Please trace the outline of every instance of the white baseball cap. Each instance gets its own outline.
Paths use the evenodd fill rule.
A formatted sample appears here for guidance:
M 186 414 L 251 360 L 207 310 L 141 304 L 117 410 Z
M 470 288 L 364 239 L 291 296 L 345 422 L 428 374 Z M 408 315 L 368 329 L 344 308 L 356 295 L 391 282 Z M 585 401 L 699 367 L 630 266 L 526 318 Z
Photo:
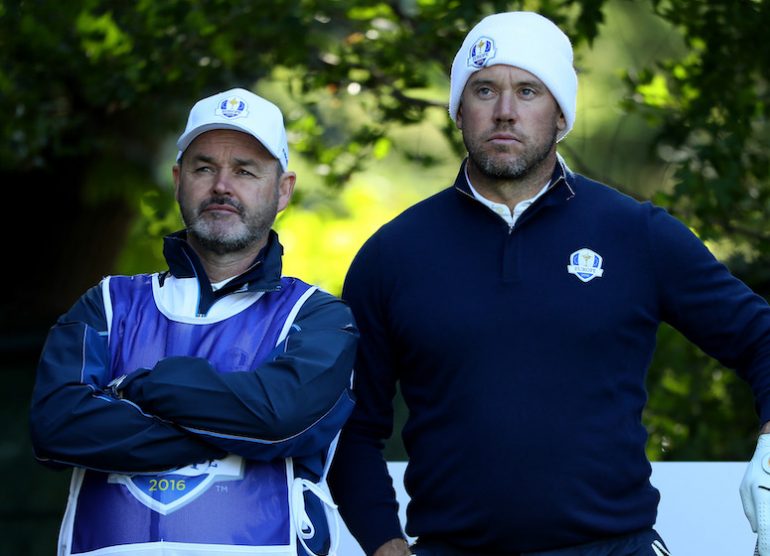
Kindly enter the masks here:
M 255 137 L 280 163 L 285 172 L 288 167 L 288 143 L 282 113 L 276 105 L 253 93 L 242 88 L 234 88 L 211 96 L 198 101 L 190 111 L 185 131 L 179 138 L 177 142 L 178 153 L 177 160 L 181 159 L 183 153 L 194 139 L 204 132 L 223 129 L 239 131 Z
M 578 80 L 573 65 L 573 52 L 570 40 L 552 21 L 534 12 L 519 11 L 494 14 L 482 19 L 467 35 L 451 67 L 449 113 L 451 118 L 456 121 L 463 91 L 470 76 L 484 67 L 501 64 L 517 67 L 531 73 L 544 83 L 554 97 L 564 115 L 567 126 L 556 136 L 559 141 L 573 128 L 575 118 Z

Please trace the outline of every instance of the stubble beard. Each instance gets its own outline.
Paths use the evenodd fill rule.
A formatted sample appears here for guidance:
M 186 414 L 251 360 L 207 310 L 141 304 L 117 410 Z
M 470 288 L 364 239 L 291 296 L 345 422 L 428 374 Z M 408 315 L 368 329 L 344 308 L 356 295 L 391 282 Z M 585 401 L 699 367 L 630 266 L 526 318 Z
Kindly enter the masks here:
M 239 201 L 223 196 L 212 197 L 202 203 L 195 209 L 188 209 L 182 208 L 182 217 L 187 227 L 188 235 L 202 248 L 218 255 L 222 255 L 238 252 L 265 241 L 274 222 L 277 213 L 278 197 L 277 191 L 269 203 L 252 212 L 247 211 Z M 204 213 L 205 208 L 212 204 L 225 204 L 233 207 L 238 211 L 237 215 L 220 216 L 209 213 Z M 238 217 L 238 222 L 233 224 L 234 217 Z
M 467 137 L 463 137 L 470 161 L 487 178 L 499 180 L 519 180 L 529 175 L 531 171 L 547 159 L 557 141 L 558 130 L 555 125 L 548 140 L 528 146 L 518 155 L 510 154 L 507 148 L 503 146 L 493 146 L 492 152 L 483 148 L 480 142 Z M 506 131 L 502 129 L 495 131 Z

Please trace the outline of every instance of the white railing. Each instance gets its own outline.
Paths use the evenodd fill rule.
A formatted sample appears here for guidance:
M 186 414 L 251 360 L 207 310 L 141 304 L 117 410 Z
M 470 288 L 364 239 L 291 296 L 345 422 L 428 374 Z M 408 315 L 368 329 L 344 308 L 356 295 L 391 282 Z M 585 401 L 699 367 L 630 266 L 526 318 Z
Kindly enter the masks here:
M 674 556 L 749 556 L 753 553 L 756 536 L 752 531 L 743 512 L 738 490 L 747 462 L 662 462 L 653 464 L 652 483 L 662 492 L 656 528 L 663 537 Z M 405 508 L 408 498 L 403 488 L 404 462 L 389 462 L 388 467 L 393 478 L 400 506 L 400 515 L 403 523 L 405 519 Z M 363 552 L 344 527 L 339 556 L 363 556 Z

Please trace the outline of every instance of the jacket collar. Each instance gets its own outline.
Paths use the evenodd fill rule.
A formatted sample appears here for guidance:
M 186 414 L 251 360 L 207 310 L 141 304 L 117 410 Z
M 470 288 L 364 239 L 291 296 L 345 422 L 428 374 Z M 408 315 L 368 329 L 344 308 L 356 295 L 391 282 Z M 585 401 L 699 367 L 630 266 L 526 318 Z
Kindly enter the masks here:
M 274 230 L 270 230 L 267 242 L 263 248 L 246 271 L 233 279 L 224 287 L 214 293 L 223 294 L 238 290 L 245 289 L 249 291 L 271 291 L 279 288 L 282 269 L 282 260 L 283 248 L 279 241 L 277 234 Z M 169 273 L 176 278 L 197 278 L 202 291 L 211 291 L 211 283 L 197 254 L 187 241 L 187 230 L 181 230 L 164 237 L 163 253 L 169 268 Z M 161 276 L 161 284 L 165 277 Z
M 570 170 L 561 156 L 557 152 L 557 160 L 554 166 L 550 181 L 551 184 L 548 190 L 539 201 L 543 200 L 543 204 L 556 204 L 567 201 L 575 196 L 575 174 Z M 476 200 L 471 190 L 467 179 L 465 169 L 468 161 L 467 156 L 462 163 L 454 184 L 454 188 L 460 192 Z

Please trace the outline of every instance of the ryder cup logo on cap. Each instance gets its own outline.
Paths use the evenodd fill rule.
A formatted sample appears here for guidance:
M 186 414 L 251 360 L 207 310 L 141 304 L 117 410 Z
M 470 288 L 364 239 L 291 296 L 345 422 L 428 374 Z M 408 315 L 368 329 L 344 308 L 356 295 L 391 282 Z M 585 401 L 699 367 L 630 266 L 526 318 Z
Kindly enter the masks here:
M 467 34 L 455 57 L 451 68 L 449 110 L 450 117 L 456 122 L 463 91 L 470 76 L 481 69 L 494 65 L 508 65 L 527 71 L 539 79 L 548 89 L 560 107 L 567 125 L 556 137 L 560 141 L 573 127 L 576 112 L 577 76 L 573 66 L 573 52 L 569 38 L 550 20 L 534 12 L 518 11 L 494 14 L 484 18 Z
M 258 140 L 272 156 L 277 158 L 284 172 L 288 167 L 288 146 L 282 113 L 276 105 L 249 91 L 241 88 L 238 88 L 216 94 L 198 101 L 190 111 L 185 131 L 179 138 L 177 142 L 178 153 L 177 160 L 181 160 L 183 153 L 196 138 L 203 133 L 214 130 L 232 130 L 242 132 L 252 136 Z
M 234 119 L 232 118 L 244 117 L 248 115 L 247 105 L 245 101 L 239 97 L 235 96 L 222 100 L 216 111 L 216 115 L 221 115 L 227 118 Z
M 487 61 L 493 59 L 496 53 L 493 40 L 487 37 L 482 37 L 477 41 L 475 42 L 471 48 L 468 59 L 468 66 L 479 69 L 485 65 Z

